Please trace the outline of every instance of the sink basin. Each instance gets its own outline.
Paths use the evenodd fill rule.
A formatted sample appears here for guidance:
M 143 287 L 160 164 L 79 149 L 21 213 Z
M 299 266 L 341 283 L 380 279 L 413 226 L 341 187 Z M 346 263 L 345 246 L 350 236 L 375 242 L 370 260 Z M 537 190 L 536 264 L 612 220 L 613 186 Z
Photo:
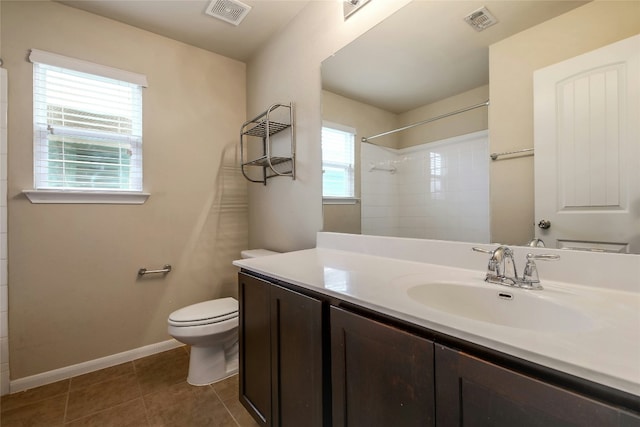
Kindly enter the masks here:
M 407 290 L 408 296 L 418 302 L 432 309 L 478 321 L 490 323 L 508 327 L 551 332 L 585 330 L 593 328 L 593 321 L 585 314 L 550 298 L 542 291 L 521 290 L 492 284 L 473 285 L 451 282 L 438 282 L 413 286 Z

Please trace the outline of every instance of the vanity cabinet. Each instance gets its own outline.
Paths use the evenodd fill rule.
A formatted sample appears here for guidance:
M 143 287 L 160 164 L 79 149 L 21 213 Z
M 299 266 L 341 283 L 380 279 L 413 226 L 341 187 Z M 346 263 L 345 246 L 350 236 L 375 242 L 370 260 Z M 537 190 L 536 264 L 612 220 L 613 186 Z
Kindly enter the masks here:
M 554 427 L 558 426 L 603 427 L 640 427 L 640 398 L 530 363 L 523 360 L 424 328 L 415 326 L 336 298 L 277 281 L 272 282 L 240 272 L 239 279 L 240 321 L 240 400 L 259 423 L 265 426 L 363 426 L 514 427 Z
M 322 335 L 322 301 L 270 283 L 264 280 L 239 273 L 239 305 L 240 309 L 239 340 L 240 357 L 239 374 L 240 401 L 261 426 L 323 426 L 323 358 Z
M 330 307 L 331 348 L 332 420 L 334 427 L 351 426 L 406 426 L 435 426 L 434 374 L 433 369 L 434 355 L 432 342 L 396 328 L 335 307 Z
M 536 426 L 623 427 L 640 426 L 640 416 L 632 414 L 586 397 L 496 365 L 464 353 L 441 345 L 435 345 L 435 351 L 437 410 L 437 426 L 453 426 L 532 427 Z

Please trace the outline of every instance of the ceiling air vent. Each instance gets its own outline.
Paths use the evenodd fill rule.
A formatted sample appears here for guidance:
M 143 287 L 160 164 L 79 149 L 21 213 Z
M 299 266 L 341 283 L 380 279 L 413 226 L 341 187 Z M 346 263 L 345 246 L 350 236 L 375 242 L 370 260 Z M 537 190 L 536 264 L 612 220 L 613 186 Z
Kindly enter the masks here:
M 464 18 L 465 21 L 478 32 L 482 31 L 487 28 L 497 23 L 498 21 L 490 12 L 486 7 L 482 7 Z
M 235 25 L 239 25 L 252 8 L 250 6 L 236 0 L 213 0 L 208 6 L 205 13 L 211 16 Z

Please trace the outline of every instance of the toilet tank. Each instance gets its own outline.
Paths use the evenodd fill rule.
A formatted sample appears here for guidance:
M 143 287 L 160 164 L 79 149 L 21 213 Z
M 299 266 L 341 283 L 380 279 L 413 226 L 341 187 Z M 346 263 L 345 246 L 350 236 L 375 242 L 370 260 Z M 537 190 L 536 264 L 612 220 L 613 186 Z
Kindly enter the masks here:
M 260 257 L 265 256 L 274 255 L 280 253 L 274 251 L 263 249 L 252 249 L 250 250 L 245 250 L 241 251 L 241 256 L 243 259 Z

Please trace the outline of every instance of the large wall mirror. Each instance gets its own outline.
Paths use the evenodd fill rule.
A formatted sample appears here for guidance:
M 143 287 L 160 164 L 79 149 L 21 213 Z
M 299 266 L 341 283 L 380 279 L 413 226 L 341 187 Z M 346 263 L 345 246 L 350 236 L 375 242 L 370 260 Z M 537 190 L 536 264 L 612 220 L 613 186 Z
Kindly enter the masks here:
M 325 185 L 323 211 L 325 231 L 490 243 L 525 244 L 550 239 L 546 246 L 618 252 L 640 253 L 640 211 L 630 220 L 631 236 L 607 235 L 589 239 L 597 243 L 581 245 L 582 235 L 571 239 L 569 244 L 561 245 L 536 217 L 534 195 L 533 76 L 535 70 L 580 54 L 640 32 L 640 14 L 621 25 L 618 18 L 640 10 L 630 2 L 540 1 L 413 1 L 322 63 L 323 107 L 323 131 L 352 132 L 355 163 L 334 170 L 327 137 L 323 135 L 323 180 Z M 342 176 L 354 189 L 338 197 L 327 189 Z M 600 31 L 577 29 L 575 24 L 588 26 L 595 22 Z M 496 160 L 491 160 L 491 154 L 513 152 Z M 597 245 L 599 241 L 607 242 L 624 241 L 621 245 Z M 536 163 L 537 174 L 545 169 Z M 467 21 L 486 28 L 474 28 Z M 632 201 L 624 209 L 633 210 Z

